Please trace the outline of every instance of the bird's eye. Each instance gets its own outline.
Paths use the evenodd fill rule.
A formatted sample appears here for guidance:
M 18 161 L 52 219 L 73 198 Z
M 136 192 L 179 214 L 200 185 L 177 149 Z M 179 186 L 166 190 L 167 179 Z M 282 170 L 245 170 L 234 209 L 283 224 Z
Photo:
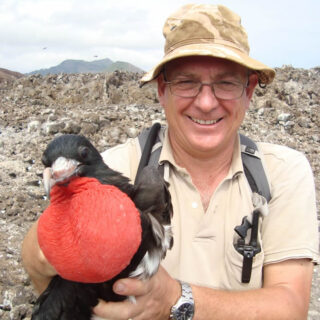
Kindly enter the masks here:
M 79 148 L 79 154 L 82 159 L 86 159 L 89 153 L 89 148 L 85 147 L 86 146 L 82 146 L 80 147 Z

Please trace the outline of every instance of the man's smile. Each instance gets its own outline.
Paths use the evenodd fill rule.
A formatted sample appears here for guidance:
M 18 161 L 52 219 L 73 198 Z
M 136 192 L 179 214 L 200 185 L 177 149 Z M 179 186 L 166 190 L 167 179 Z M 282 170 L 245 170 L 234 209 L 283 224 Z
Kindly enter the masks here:
M 217 119 L 213 120 L 205 120 L 199 119 L 189 116 L 188 115 L 189 119 L 190 119 L 194 122 L 198 124 L 205 125 L 211 125 L 215 124 L 221 120 L 222 118 Z

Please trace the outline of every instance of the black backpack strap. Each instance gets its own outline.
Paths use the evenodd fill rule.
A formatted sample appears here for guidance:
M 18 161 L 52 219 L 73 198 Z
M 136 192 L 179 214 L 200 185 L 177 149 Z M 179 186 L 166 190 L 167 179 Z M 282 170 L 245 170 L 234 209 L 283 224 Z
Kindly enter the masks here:
M 265 197 L 268 203 L 271 199 L 271 194 L 269 185 L 268 180 L 263 167 L 262 162 L 259 156 L 258 149 L 256 143 L 249 138 L 241 134 L 240 135 L 240 140 L 242 151 L 241 149 L 241 154 L 244 172 L 248 181 L 252 191 L 257 193 Z
M 236 226 L 234 230 L 237 232 L 240 237 L 235 245 L 235 249 L 243 256 L 243 260 L 242 275 L 241 279 L 242 283 L 249 283 L 251 278 L 253 259 L 255 255 L 261 251 L 261 247 L 258 241 L 258 236 L 259 218 L 261 213 L 259 209 L 254 209 L 252 216 L 252 222 L 250 223 L 246 217 L 244 217 L 240 226 Z M 254 141 L 244 135 L 240 135 L 241 149 L 241 154 L 244 171 L 245 174 L 252 191 L 257 193 L 266 198 L 268 203 L 271 199 L 271 194 L 268 181 L 259 155 L 257 146 Z M 249 243 L 244 242 L 248 232 L 247 231 L 251 228 L 251 234 Z
M 161 147 L 160 147 L 154 151 L 153 150 L 154 145 L 158 142 L 160 143 L 160 140 L 158 136 L 159 131 L 161 127 L 160 123 L 155 122 L 150 128 L 145 129 L 139 134 L 138 138 L 141 150 L 141 156 L 136 176 L 135 183 L 136 183 L 141 172 L 145 166 L 150 165 L 158 166 L 158 161 L 160 157 Z M 160 169 L 163 170 L 163 166 L 160 166 Z

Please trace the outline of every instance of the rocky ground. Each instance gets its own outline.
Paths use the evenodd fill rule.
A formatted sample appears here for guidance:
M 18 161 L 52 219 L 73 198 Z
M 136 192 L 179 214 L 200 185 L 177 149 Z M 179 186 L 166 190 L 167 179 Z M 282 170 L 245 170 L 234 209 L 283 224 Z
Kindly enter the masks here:
M 36 297 L 29 280 L 21 264 L 20 251 L 22 239 L 30 226 L 48 204 L 45 198 L 41 179 L 42 171 L 41 154 L 47 143 L 58 133 L 81 133 L 89 137 L 100 151 L 119 143 L 124 142 L 127 138 L 136 136 L 141 129 L 155 121 L 164 122 L 164 115 L 158 103 L 155 88 L 149 85 L 140 90 L 138 84 L 139 74 L 131 73 L 115 72 L 110 74 L 51 75 L 23 77 L 13 81 L 0 81 L 0 273 L 0 319 L 30 319 L 31 309 Z M 241 130 L 255 139 L 288 145 L 305 153 L 309 160 L 315 175 L 317 198 L 319 211 L 320 173 L 319 151 L 320 141 L 320 68 L 305 70 L 287 66 L 277 70 L 277 77 L 273 84 L 264 89 L 257 89 L 245 122 Z M 320 274 L 319 267 L 315 267 L 309 315 L 309 319 L 320 319 Z

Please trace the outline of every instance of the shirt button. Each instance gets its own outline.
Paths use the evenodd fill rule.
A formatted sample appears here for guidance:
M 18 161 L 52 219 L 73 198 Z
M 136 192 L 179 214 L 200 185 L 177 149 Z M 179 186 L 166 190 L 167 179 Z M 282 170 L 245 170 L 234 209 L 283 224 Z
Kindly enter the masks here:
M 192 208 L 196 209 L 197 207 L 198 209 L 198 203 L 196 202 L 192 202 Z

